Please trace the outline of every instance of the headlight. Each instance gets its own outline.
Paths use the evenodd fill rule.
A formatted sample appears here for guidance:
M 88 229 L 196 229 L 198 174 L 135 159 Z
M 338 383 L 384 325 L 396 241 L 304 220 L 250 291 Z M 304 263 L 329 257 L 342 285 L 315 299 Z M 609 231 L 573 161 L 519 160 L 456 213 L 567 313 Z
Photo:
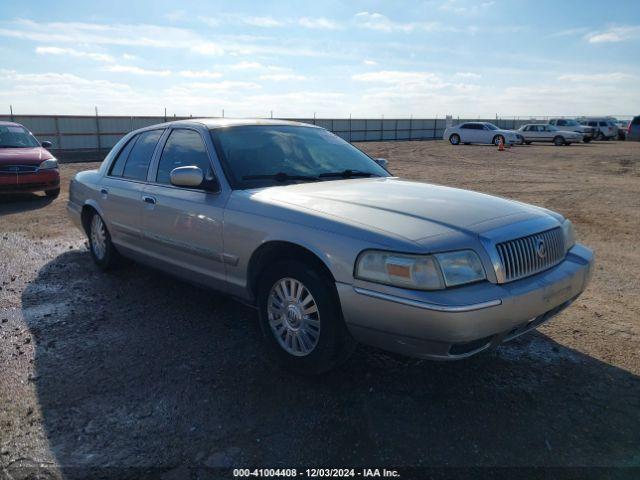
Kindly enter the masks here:
M 44 161 L 39 165 L 39 169 L 53 169 L 58 168 L 58 164 L 57 160 L 52 158 Z
M 357 278 L 369 281 L 400 287 L 423 290 L 436 290 L 485 279 L 486 277 L 480 260 L 475 252 L 467 250 L 433 255 L 411 255 L 380 251 L 366 251 L 361 254 L 356 262 L 355 274 Z
M 567 251 L 575 245 L 575 234 L 571 220 L 565 220 L 562 225 L 563 235 L 565 248 L 565 252 Z
M 486 278 L 483 266 L 477 254 L 470 250 L 459 251 L 437 254 L 435 256 L 439 264 L 444 277 L 446 286 L 450 287 L 482 280 Z

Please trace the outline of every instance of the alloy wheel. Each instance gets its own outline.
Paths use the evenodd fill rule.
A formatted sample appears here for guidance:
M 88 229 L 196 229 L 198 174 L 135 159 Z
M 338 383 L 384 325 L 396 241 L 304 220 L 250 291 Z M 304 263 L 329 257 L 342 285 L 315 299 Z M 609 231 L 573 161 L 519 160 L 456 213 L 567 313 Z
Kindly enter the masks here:
M 305 356 L 311 353 L 318 343 L 320 336 L 320 314 L 317 303 L 308 288 L 301 282 L 293 278 L 287 277 L 275 282 L 270 291 L 268 298 L 267 311 L 269 324 L 272 332 L 281 347 L 288 353 L 295 356 Z

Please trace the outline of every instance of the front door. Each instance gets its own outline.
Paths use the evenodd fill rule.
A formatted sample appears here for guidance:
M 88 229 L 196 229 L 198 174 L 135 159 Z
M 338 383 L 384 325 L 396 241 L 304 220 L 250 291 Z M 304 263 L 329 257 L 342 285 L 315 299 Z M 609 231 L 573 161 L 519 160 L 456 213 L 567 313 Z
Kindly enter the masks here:
M 232 261 L 223 254 L 223 217 L 225 196 L 210 186 L 216 184 L 209 152 L 200 132 L 194 129 L 176 128 L 169 134 L 159 159 L 157 168 L 144 189 L 142 203 L 142 236 L 147 256 L 157 259 L 158 265 L 172 272 L 223 291 L 226 285 L 225 262 Z M 198 166 L 205 175 L 206 185 L 195 188 L 177 187 L 170 183 L 170 171 L 180 166 Z

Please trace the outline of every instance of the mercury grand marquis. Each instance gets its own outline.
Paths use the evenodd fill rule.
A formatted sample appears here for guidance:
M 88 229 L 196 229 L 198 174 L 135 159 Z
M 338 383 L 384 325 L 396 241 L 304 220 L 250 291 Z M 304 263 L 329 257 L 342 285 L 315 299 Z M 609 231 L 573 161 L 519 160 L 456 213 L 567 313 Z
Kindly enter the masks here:
M 465 358 L 533 330 L 567 307 L 583 292 L 592 274 L 593 252 L 576 242 L 571 222 L 559 214 L 543 208 L 480 193 L 396 178 L 386 168 L 386 160 L 374 159 L 325 129 L 295 122 L 258 120 L 205 119 L 172 122 L 132 131 L 116 144 L 98 170 L 80 172 L 71 180 L 68 210 L 76 225 L 88 236 L 90 252 L 97 266 L 107 271 L 122 255 L 227 294 L 256 307 L 268 352 L 287 367 L 301 373 L 315 374 L 329 370 L 347 359 L 357 342 L 416 357 L 445 360 Z

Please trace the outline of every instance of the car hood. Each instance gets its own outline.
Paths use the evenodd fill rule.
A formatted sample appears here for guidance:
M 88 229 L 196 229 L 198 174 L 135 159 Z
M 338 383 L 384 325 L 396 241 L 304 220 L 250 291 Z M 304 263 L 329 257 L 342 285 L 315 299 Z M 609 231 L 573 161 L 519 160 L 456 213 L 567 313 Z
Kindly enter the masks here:
M 288 206 L 327 217 L 338 218 L 345 223 L 362 226 L 414 241 L 438 235 L 449 234 L 456 231 L 475 235 L 513 223 L 549 216 L 561 221 L 561 216 L 547 210 L 518 202 L 471 191 L 389 177 L 385 178 L 355 179 L 292 185 L 250 191 L 252 200 Z
M 35 147 L 31 148 L 0 148 L 0 165 L 14 165 L 18 164 L 23 165 L 38 165 L 43 161 L 48 159 L 55 158 L 47 150 L 41 147 Z

